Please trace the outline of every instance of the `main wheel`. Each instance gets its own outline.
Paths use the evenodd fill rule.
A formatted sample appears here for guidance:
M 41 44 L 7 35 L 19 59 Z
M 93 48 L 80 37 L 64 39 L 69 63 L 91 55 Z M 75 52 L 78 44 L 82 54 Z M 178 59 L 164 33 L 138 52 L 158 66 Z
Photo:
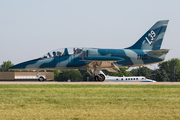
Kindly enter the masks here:
M 95 81 L 104 81 L 105 80 L 105 76 L 103 74 L 99 74 L 99 75 L 94 77 Z
M 42 82 L 43 81 L 45 80 L 44 77 L 41 76 L 37 79 Z

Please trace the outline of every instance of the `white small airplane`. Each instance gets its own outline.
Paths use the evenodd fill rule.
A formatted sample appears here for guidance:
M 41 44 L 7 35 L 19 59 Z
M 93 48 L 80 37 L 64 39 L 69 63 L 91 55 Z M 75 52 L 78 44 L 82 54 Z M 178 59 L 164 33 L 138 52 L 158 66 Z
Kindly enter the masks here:
M 123 76 L 123 77 L 112 76 L 106 75 L 101 71 L 100 70 L 100 74 L 102 74 L 106 77 L 105 78 L 104 82 L 156 82 L 156 81 L 148 79 L 147 79 L 143 76 L 135 76 L 127 77 Z

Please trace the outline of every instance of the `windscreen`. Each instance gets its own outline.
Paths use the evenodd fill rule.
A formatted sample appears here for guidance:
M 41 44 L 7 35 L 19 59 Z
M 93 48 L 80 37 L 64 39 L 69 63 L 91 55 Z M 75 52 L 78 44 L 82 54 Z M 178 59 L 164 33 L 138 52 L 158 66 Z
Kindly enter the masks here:
M 59 48 L 61 49 L 56 49 L 49 52 L 41 57 L 42 58 L 49 58 L 59 56 L 63 56 L 67 55 L 78 54 L 82 52 L 83 50 L 83 48 Z

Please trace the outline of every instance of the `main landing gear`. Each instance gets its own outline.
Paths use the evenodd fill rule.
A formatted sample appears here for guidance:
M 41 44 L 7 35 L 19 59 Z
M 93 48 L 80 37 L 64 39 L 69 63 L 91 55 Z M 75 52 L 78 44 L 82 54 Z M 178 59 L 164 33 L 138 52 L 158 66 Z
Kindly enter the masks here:
M 92 77 L 93 75 L 94 80 L 98 82 L 103 82 L 105 79 L 105 75 L 101 74 L 100 71 L 101 70 L 95 71 L 92 70 L 92 74 L 88 69 L 87 71 Z
M 105 80 L 105 76 L 103 74 L 99 74 L 95 76 L 94 79 L 96 81 L 103 82 Z

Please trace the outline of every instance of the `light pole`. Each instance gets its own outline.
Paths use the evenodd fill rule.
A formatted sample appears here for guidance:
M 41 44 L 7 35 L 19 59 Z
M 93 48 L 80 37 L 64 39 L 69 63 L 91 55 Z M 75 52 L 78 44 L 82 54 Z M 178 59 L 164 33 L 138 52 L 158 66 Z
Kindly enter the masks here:
M 174 67 L 174 83 L 175 81 L 175 65 Z

